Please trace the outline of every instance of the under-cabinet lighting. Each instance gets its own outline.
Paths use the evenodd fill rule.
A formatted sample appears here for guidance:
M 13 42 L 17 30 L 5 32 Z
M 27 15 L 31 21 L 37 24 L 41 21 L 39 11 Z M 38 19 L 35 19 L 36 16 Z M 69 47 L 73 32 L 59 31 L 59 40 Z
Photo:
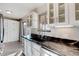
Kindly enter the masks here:
M 57 27 L 75 27 L 72 25 L 57 25 L 59 26 L 54 26 Z

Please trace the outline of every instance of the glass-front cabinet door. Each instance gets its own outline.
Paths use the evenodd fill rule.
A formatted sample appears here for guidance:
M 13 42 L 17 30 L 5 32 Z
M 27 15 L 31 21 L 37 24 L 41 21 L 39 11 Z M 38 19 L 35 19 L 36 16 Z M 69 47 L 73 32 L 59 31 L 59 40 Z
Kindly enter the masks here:
M 49 24 L 55 23 L 54 22 L 54 7 L 52 3 L 50 3 L 49 6 Z
M 79 25 L 79 3 L 75 3 L 75 20 Z
M 49 3 L 48 6 L 48 23 L 50 24 L 54 24 L 55 21 L 54 16 L 54 4 L 53 3 Z
M 44 28 L 42 27 L 45 27 L 47 23 L 47 12 L 45 12 L 39 15 L 39 28 L 42 29 Z
M 70 22 L 71 24 L 79 26 L 79 3 L 70 3 L 69 6 L 69 14 Z
M 57 23 L 58 24 L 68 24 L 68 4 L 64 3 L 59 3 L 55 6 L 57 11 L 58 12 L 54 12 L 57 13 L 57 19 L 56 17 Z
M 75 20 L 79 20 L 79 3 L 75 3 Z
M 58 6 L 58 13 L 59 21 L 58 19 L 59 23 L 65 22 L 65 7 L 64 3 L 59 3 Z
M 32 15 L 31 15 L 27 17 L 27 27 L 31 27 L 32 25 Z
M 51 24 L 57 24 L 55 25 L 60 24 L 68 24 L 68 4 L 66 3 L 49 3 L 48 6 L 48 21 L 49 19 L 48 23 Z

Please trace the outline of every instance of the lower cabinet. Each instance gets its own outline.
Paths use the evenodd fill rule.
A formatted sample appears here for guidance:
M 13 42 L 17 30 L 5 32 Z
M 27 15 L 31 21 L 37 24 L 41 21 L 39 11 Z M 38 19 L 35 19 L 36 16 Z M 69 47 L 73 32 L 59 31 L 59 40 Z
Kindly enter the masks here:
M 41 48 L 41 46 L 33 42 L 32 43 L 32 55 L 35 56 L 40 56 Z
M 33 48 L 32 51 L 32 56 L 40 56 L 40 52 Z
M 27 44 L 26 50 L 27 56 L 32 56 L 32 47 L 28 45 Z
M 41 48 L 41 46 L 33 42 L 32 43 L 32 48 L 33 48 L 40 52 Z
M 24 50 L 23 48 L 25 56 L 40 56 L 40 53 L 41 49 L 40 51 L 41 46 L 37 44 L 26 39 L 24 39 Z
M 58 55 L 47 50 L 43 48 L 39 45 L 26 39 L 24 39 L 24 46 L 23 44 L 24 48 L 23 48 L 25 56 L 58 56 Z
M 23 51 L 24 55 L 26 55 L 26 46 L 25 48 L 26 44 L 26 41 L 23 37 L 22 39 Z
M 23 52 L 25 55 L 26 56 L 31 56 L 32 55 L 32 51 L 31 42 L 24 38 L 23 37 L 24 43 L 23 47 L 24 45 Z

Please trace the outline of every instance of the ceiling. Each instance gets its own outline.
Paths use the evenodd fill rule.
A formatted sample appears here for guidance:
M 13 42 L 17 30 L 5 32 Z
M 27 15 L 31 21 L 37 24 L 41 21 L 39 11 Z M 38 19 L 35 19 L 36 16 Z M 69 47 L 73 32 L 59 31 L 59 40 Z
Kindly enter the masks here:
M 0 13 L 1 13 L 6 17 L 17 19 L 21 18 L 26 15 L 33 9 L 39 7 L 43 5 L 43 3 L 0 3 Z M 8 10 L 12 12 L 11 14 L 6 13 L 6 10 Z

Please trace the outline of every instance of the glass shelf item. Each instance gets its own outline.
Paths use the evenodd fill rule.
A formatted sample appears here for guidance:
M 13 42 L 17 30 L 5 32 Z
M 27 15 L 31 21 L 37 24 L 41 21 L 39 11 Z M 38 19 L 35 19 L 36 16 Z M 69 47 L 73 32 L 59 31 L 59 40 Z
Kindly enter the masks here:
M 79 3 L 75 3 L 75 16 L 76 20 L 79 20 Z
M 64 22 L 65 22 L 65 4 L 63 3 L 59 3 L 58 6 L 58 13 L 59 19 L 59 23 Z M 61 8 L 61 6 L 62 6 L 62 7 Z

